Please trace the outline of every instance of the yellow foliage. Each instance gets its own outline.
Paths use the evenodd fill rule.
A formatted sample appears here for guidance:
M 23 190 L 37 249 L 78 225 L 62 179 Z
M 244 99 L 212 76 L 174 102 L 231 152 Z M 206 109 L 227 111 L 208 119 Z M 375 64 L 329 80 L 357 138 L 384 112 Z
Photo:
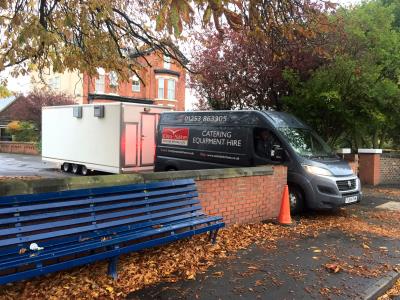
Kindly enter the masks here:
M 7 126 L 7 130 L 11 133 L 12 133 L 12 134 L 21 130 L 21 125 L 19 121 L 14 121 L 10 122 Z

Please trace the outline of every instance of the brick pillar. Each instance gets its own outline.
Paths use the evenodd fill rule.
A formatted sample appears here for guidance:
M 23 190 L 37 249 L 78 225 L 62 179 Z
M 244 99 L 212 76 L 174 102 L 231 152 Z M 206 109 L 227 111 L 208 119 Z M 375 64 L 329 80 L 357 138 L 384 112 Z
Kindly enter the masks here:
M 380 182 L 380 168 L 381 170 L 380 161 L 380 157 L 383 149 L 358 149 L 359 165 L 359 177 L 362 183 L 370 185 L 378 185 Z
M 337 151 L 337 153 L 340 157 L 348 162 L 354 173 L 354 174 L 358 175 L 358 170 L 359 164 L 358 159 L 358 155 L 352 152 L 350 148 L 342 148 Z

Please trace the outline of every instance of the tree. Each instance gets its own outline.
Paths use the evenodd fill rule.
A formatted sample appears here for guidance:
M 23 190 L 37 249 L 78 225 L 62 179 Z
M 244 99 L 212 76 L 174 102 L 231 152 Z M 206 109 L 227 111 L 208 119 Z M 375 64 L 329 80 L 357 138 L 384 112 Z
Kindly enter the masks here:
M 315 53 L 313 46 L 309 45 L 305 38 L 301 44 L 299 39 L 287 47 L 283 56 L 277 57 L 270 45 L 249 32 L 226 30 L 223 37 L 211 32 L 199 38 L 204 47 L 199 49 L 194 53 L 191 67 L 194 72 L 191 76 L 190 86 L 197 92 L 201 107 L 206 104 L 213 109 L 232 109 L 255 108 L 261 109 L 270 108 L 281 109 L 281 97 L 287 94 L 289 86 L 283 76 L 284 70 L 288 68 L 294 69 L 303 77 L 307 77 L 310 71 L 320 65 L 325 60 L 322 56 Z
M 145 50 L 150 49 L 158 50 L 182 63 L 183 60 L 175 45 L 176 39 L 186 26 L 201 18 L 204 24 L 214 23 L 216 28 L 221 31 L 224 23 L 237 30 L 249 29 L 274 45 L 274 50 L 278 55 L 284 45 L 294 40 L 296 35 L 312 37 L 316 30 L 324 30 L 326 18 L 316 12 L 323 6 L 327 9 L 331 9 L 332 5 L 329 1 L 294 0 L 296 1 L 278 0 L 265 1 L 261 0 L 238 1 L 234 0 L 173 0 L 165 1 L 117 0 L 112 1 L 100 0 L 89 0 L 85 1 L 75 0 L 64 1 L 56 0 L 1 0 L 0 5 L 0 30 L 2 37 L 0 55 L 0 72 L 8 67 L 14 66 L 13 75 L 25 74 L 36 68 L 40 71 L 50 68 L 55 72 L 62 72 L 66 70 L 78 70 L 95 76 L 97 67 L 115 71 L 125 80 L 142 65 L 138 64 L 137 56 L 145 57 Z
M 13 94 L 7 89 L 8 88 L 2 85 L 0 85 L 0 99 L 3 98 L 5 98 L 10 96 Z
M 299 80 L 295 72 L 287 72 L 286 77 L 290 82 L 293 93 L 286 98 L 286 108 L 306 121 L 334 146 L 345 146 L 354 148 L 363 147 L 383 147 L 396 126 L 396 120 L 400 110 L 400 91 L 398 81 L 400 73 L 400 36 L 398 31 L 394 30 L 394 20 L 393 7 L 386 7 L 377 1 L 371 1 L 354 8 L 341 10 L 339 14 L 343 19 L 347 38 L 341 42 L 342 48 L 330 63 L 317 69 L 310 79 L 306 81 Z
M 68 105 L 77 104 L 70 97 L 63 94 L 59 94 L 50 92 L 42 91 L 34 91 L 26 96 L 22 95 L 18 96 L 11 106 L 7 108 L 7 114 L 8 118 L 15 120 L 24 121 L 29 121 L 34 123 L 37 127 L 40 132 L 41 128 L 42 107 L 47 106 L 53 106 Z

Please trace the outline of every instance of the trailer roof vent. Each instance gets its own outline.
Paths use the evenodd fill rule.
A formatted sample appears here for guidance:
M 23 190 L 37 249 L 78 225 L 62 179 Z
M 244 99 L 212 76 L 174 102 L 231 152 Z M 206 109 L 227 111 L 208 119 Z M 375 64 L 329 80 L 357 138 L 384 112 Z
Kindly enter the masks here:
M 78 118 L 82 118 L 82 107 L 80 106 L 76 107 L 73 107 L 73 117 Z

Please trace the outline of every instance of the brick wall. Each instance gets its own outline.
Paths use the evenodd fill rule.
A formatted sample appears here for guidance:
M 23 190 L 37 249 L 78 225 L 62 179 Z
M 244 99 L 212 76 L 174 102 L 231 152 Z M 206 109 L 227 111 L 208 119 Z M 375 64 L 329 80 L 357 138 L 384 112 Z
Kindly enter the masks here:
M 238 224 L 259 222 L 263 220 L 274 218 L 278 216 L 284 187 L 287 181 L 286 177 L 287 173 L 286 167 L 280 166 L 274 166 L 274 171 L 273 175 L 268 175 L 239 177 L 223 179 L 201 180 L 196 180 L 199 192 L 199 198 L 206 213 L 212 215 L 222 215 L 226 224 L 240 223 Z
M 367 153 L 358 153 L 359 163 L 359 176 L 361 183 L 369 185 L 377 185 L 381 182 L 380 175 L 381 162 L 380 158 L 381 154 Z
M 400 183 L 400 153 L 383 153 L 381 156 L 381 166 L 380 170 L 381 174 L 381 183 Z
M 0 152 L 7 153 L 24 154 L 35 155 L 39 155 L 39 152 L 35 143 L 15 142 L 0 142 Z

